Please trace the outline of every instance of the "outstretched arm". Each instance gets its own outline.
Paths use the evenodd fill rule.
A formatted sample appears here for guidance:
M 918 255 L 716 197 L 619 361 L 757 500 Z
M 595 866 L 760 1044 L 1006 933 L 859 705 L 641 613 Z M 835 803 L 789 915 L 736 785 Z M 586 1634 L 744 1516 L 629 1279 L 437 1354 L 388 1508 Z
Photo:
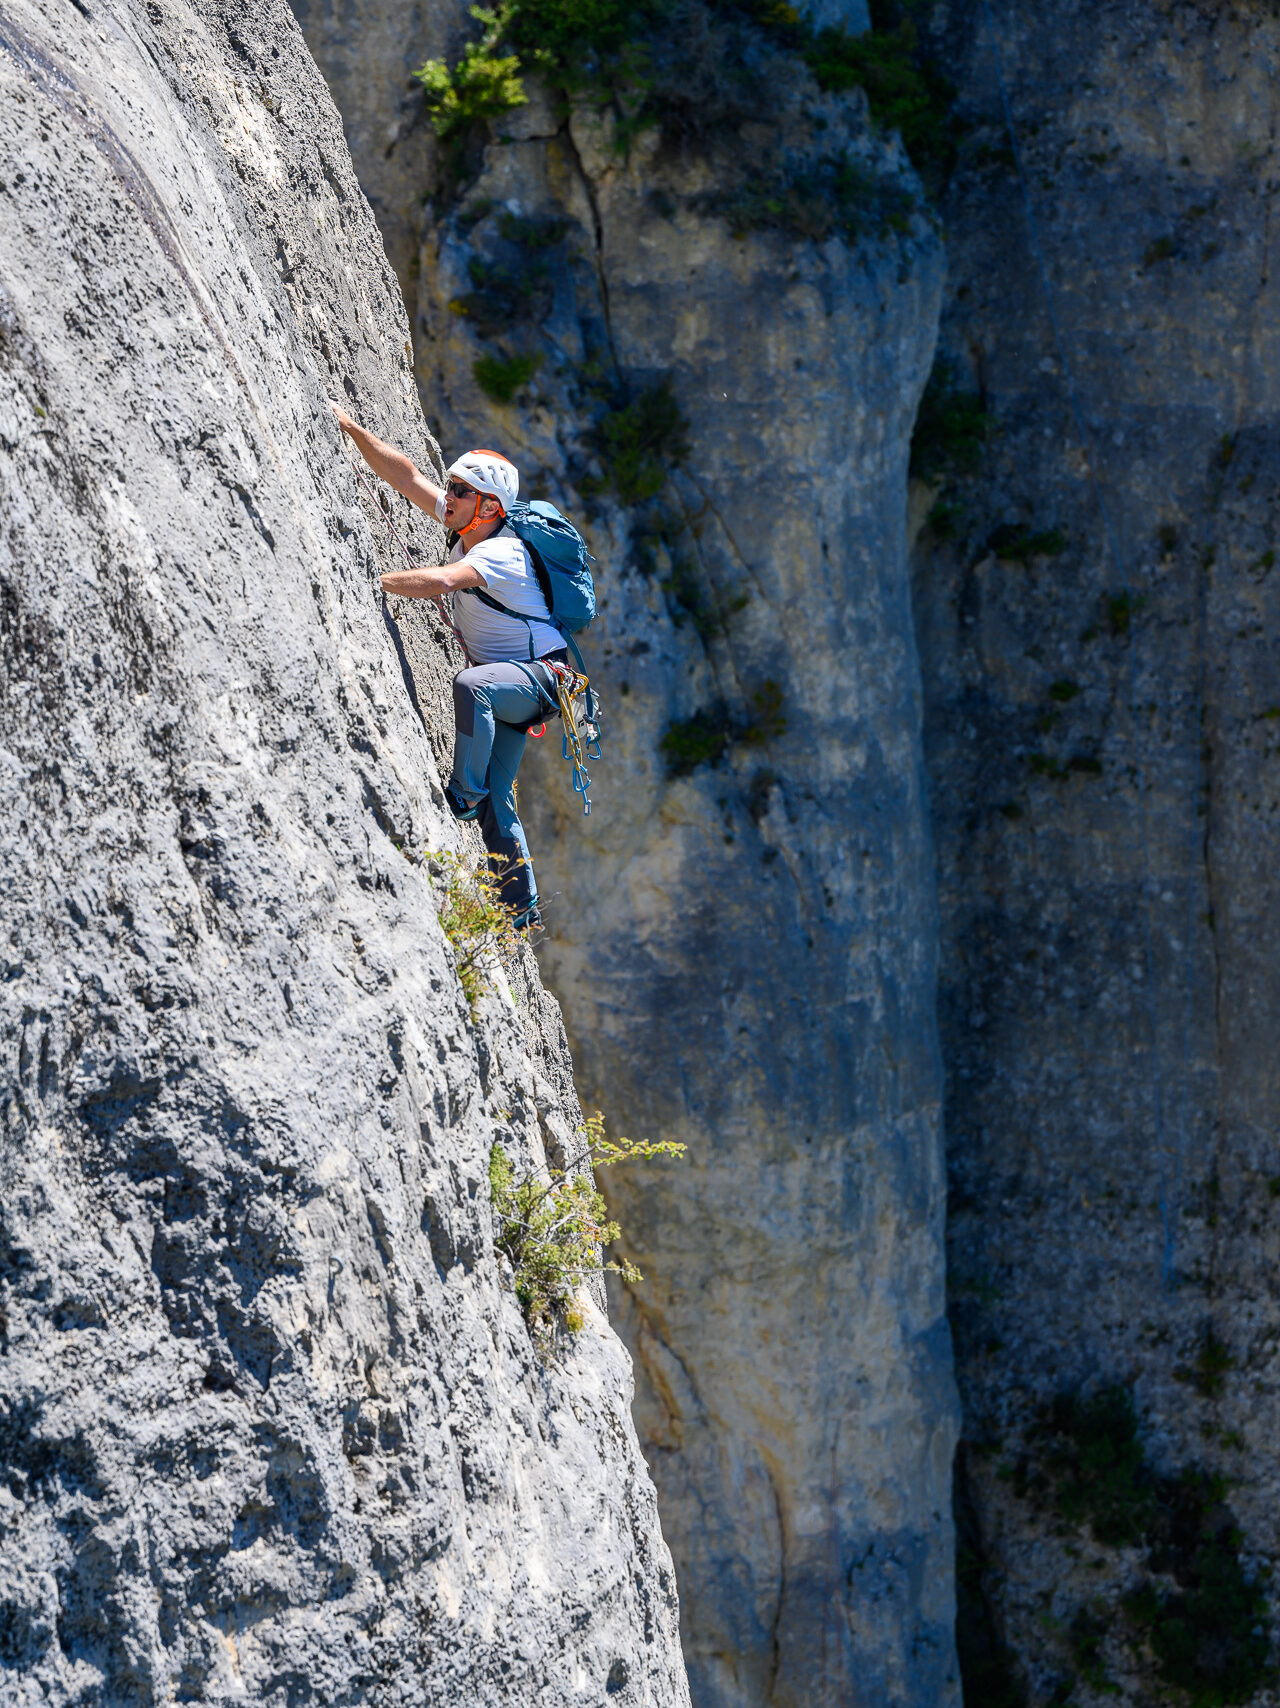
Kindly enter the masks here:
M 434 514 L 442 491 L 423 475 L 409 457 L 389 446 L 362 427 L 339 405 L 331 399 L 330 403 L 342 431 L 349 436 L 373 471 L 417 507 Z

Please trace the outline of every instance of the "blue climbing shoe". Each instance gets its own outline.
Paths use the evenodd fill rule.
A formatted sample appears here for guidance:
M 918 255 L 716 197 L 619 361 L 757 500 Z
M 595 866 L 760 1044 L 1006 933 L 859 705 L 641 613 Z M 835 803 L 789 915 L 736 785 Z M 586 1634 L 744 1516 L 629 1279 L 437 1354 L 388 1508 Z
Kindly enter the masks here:
M 473 820 L 477 817 L 481 805 L 481 801 L 469 802 L 449 783 L 444 790 L 446 802 L 455 819 L 461 822 Z
M 512 917 L 512 930 L 517 931 L 533 932 L 541 929 L 542 923 L 538 907 L 535 902 Z

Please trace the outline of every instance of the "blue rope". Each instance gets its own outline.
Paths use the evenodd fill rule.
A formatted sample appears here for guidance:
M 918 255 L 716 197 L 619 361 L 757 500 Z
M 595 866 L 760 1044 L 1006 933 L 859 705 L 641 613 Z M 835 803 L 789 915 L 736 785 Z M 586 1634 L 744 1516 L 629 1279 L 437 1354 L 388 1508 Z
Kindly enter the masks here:
M 1172 1284 L 1175 1235 L 1174 1208 L 1168 1189 L 1156 1005 L 1150 886 L 1150 859 L 1145 792 L 1145 775 L 1139 734 L 1136 659 L 1136 636 L 1132 620 L 1134 605 L 1127 566 L 1096 471 L 1092 442 L 1082 415 L 1057 313 L 1028 183 L 1016 134 L 989 1 L 982 0 L 982 8 L 1006 125 L 1029 228 L 1031 242 L 1070 407 L 1111 555 L 1118 571 L 1130 619 L 1128 641 L 1130 711 L 1133 733 L 1133 754 L 1137 782 L 1139 835 L 1141 853 L 1146 975 L 1152 1071 L 1154 1124 L 1158 1165 L 1159 1197 L 1163 1237 L 1162 1278 L 1166 1287 Z M 1179 1144 L 1178 1176 L 1181 1168 L 1181 1148 Z

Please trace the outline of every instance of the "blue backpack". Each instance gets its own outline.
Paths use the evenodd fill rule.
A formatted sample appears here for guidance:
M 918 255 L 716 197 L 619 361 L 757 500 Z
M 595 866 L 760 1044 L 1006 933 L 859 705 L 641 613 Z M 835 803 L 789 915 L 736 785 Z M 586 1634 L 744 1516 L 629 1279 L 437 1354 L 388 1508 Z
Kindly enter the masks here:
M 577 529 L 549 502 L 536 500 L 527 504 L 515 503 L 507 517 L 508 525 L 528 548 L 554 623 L 568 637 L 589 627 L 596 613 L 596 600 L 590 565 L 594 560 Z
M 590 564 L 594 561 L 577 529 L 549 502 L 535 500 L 530 503 L 516 502 L 507 509 L 506 525 L 526 546 L 553 624 L 565 636 L 580 670 L 585 668 L 573 635 L 587 628 L 596 615 L 596 600 Z M 483 603 L 507 615 L 529 622 L 522 614 L 510 610 L 482 589 L 470 589 Z

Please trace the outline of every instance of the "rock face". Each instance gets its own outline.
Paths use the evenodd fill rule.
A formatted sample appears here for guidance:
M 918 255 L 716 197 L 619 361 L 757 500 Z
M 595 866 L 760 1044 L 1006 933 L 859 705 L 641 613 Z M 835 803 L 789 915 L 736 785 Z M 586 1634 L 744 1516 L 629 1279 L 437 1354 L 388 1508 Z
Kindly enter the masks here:
M 451 846 L 432 744 L 448 744 L 448 657 L 428 620 L 406 630 L 421 718 L 380 608 L 375 572 L 393 561 L 361 499 L 324 398 L 337 387 L 428 464 L 399 299 L 323 85 L 283 5 L 66 6 L 23 0 L 0 13 L 0 635 L 0 764 L 4 770 L 3 1162 L 0 1166 L 0 1693 L 6 1702 L 517 1703 L 684 1703 L 673 1574 L 631 1422 L 629 1362 L 597 1306 L 549 1362 L 538 1358 L 494 1255 L 486 1164 L 495 1137 L 530 1167 L 567 1148 L 580 1119 L 559 1014 L 527 953 L 471 1020 L 439 921 L 428 848 Z
M 543 752 L 529 820 L 551 903 L 545 969 L 566 1008 L 584 1093 L 636 1132 L 688 1141 L 688 1165 L 610 1188 L 646 1284 L 627 1295 L 624 1324 L 641 1373 L 637 1413 L 687 1598 L 686 1653 L 699 1702 L 835 1705 L 865 1687 L 869 1701 L 939 1703 L 952 1699 L 949 1485 L 953 1416 L 939 1240 L 942 1210 L 932 944 L 936 928 L 920 759 L 918 686 L 905 578 L 904 471 L 913 406 L 927 368 L 941 268 L 934 243 L 807 247 L 768 234 L 736 242 L 724 225 L 692 212 L 648 212 L 655 168 L 644 161 L 592 181 L 612 345 L 624 372 L 667 370 L 689 421 L 690 455 L 670 483 L 704 585 L 727 619 L 705 642 L 638 564 L 637 532 L 612 508 L 596 524 L 608 606 L 589 646 L 611 715 L 595 810 L 584 824 L 554 752 Z M 716 763 L 670 778 L 657 751 L 665 729 L 723 701 L 749 733 Z M 458 405 L 473 354 L 440 316 L 424 325 L 421 364 L 441 363 L 459 434 L 474 416 Z M 530 182 L 511 149 L 477 189 L 502 201 Z M 544 448 L 501 423 L 531 463 Z M 554 492 L 573 494 L 548 455 Z M 447 241 L 435 277 L 450 278 Z
M 981 7 L 940 8 L 936 34 L 972 130 L 944 207 L 952 285 L 940 346 L 958 388 L 978 392 L 993 427 L 978 464 L 947 479 L 945 529 L 923 527 L 914 554 L 914 598 L 925 675 L 927 748 L 942 897 L 941 1007 L 952 1174 L 950 1234 L 969 1493 L 990 1567 L 985 1592 L 1037 1703 L 1082 1667 L 1069 1635 L 1083 1610 L 1096 1624 L 1093 1670 L 1137 1700 L 1152 1674 L 1122 1603 L 1149 1561 L 1060 1523 L 1045 1466 L 1044 1402 L 1062 1388 L 1124 1382 L 1134 1391 L 1145 1457 L 1162 1476 L 1188 1466 L 1227 1478 L 1247 1575 L 1279 1548 L 1275 1450 L 1280 1337 L 1275 1280 L 1280 1099 L 1274 1038 L 1280 997 L 1280 900 L 1274 852 L 1280 793 L 1280 591 L 1274 566 L 1279 375 L 1273 245 L 1275 17 L 1245 7 L 1132 9 L 1092 0 L 1061 11 L 996 9 L 998 43 L 1063 347 L 1056 344 L 1007 136 Z M 943 475 L 916 498 L 919 518 L 938 497 Z M 1238 1697 L 1271 1701 L 1257 1673 Z M 1086 459 L 1071 408 L 1073 390 L 1088 439 Z
M 496 444 L 520 462 L 527 486 L 585 517 L 601 566 L 602 615 L 586 644 L 607 707 L 606 750 L 584 824 L 556 751 L 531 754 L 522 794 L 550 933 L 541 961 L 564 1006 L 584 1094 L 633 1136 L 687 1141 L 685 1165 L 607 1186 L 645 1283 L 622 1296 L 622 1327 L 639 1365 L 637 1416 L 678 1567 L 693 1698 L 702 1705 L 945 1704 L 959 1699 L 952 1638 L 950 1467 L 956 1427 L 942 1276 L 942 1178 L 934 1008 L 935 917 L 905 537 L 907 441 L 932 354 L 943 275 L 939 241 L 923 219 L 822 242 L 732 227 L 720 206 L 739 150 L 848 157 L 893 207 L 916 193 L 902 154 L 870 135 L 859 100 L 838 103 L 798 80 L 776 130 L 677 153 L 647 133 L 624 156 L 607 127 L 580 113 L 565 123 L 542 93 L 506 119 L 460 203 L 426 228 L 416 281 L 418 378 L 445 445 Z M 661 395 L 664 383 L 684 419 L 688 447 L 657 495 L 627 503 L 608 445 L 627 400 Z M 538 365 L 510 407 L 495 405 L 482 384 L 484 358 Z M 672 729 L 721 752 L 672 776 L 660 745 Z M 309 40 L 322 65 L 344 72 L 322 20 L 309 14 Z
M 936 399 L 971 398 L 988 431 L 974 458 L 936 408 L 918 426 L 911 598 L 925 687 L 925 751 L 940 891 L 941 1035 L 950 1139 L 952 1300 L 966 1428 L 960 1480 L 970 1611 L 990 1650 L 969 1694 L 985 1701 L 1140 1700 L 1170 1675 L 1123 1600 L 1151 1576 L 1166 1599 L 1204 1587 L 1185 1557 L 1135 1531 L 1124 1548 L 1060 1513 L 1064 1451 L 1045 1407 L 1064 1388 L 1133 1394 L 1146 1493 L 1204 1473 L 1230 1479 L 1208 1528 L 1241 1535 L 1240 1584 L 1276 1554 L 1277 1234 L 1277 816 L 1280 712 L 1275 555 L 1274 16 L 1246 5 L 1135 9 L 1104 0 L 991 11 L 1037 230 L 1034 241 L 1007 134 L 984 5 L 958 0 L 920 14 L 924 42 L 951 76 L 967 128 L 942 206 L 949 258 Z M 591 1085 L 623 1082 L 656 1131 L 682 1122 L 704 1139 L 684 1203 L 627 1207 L 651 1272 L 679 1253 L 627 1322 L 646 1371 L 640 1410 L 661 1484 L 684 1492 L 704 1389 L 723 1396 L 729 1319 L 767 1310 L 777 1288 L 732 1261 L 706 1226 L 766 1222 L 775 1252 L 789 1237 L 743 1162 L 754 1091 L 741 1083 L 741 1036 L 714 1017 L 752 1005 L 761 968 L 786 1000 L 768 1014 L 775 1059 L 811 1062 L 803 1094 L 780 1084 L 771 1137 L 799 1131 L 787 1099 L 814 1095 L 810 1047 L 832 1011 L 795 995 L 804 968 L 754 938 L 761 840 L 809 835 L 825 810 L 853 852 L 870 817 L 825 783 L 794 821 L 798 759 L 759 761 L 779 777 L 733 816 L 750 755 L 731 755 L 714 783 L 663 784 L 653 750 L 664 719 L 705 692 L 665 658 L 700 658 L 684 623 L 663 643 L 666 594 L 629 602 L 610 584 L 607 662 L 627 717 L 600 772 L 600 822 L 570 845 L 567 813 L 534 846 L 573 848 L 554 878 L 596 934 L 560 919 L 549 957 Z M 732 469 L 797 472 L 848 408 L 834 393 L 881 396 L 836 328 L 863 288 L 847 279 L 816 313 L 796 314 L 795 284 L 769 277 L 758 239 L 731 250 L 656 177 L 677 208 L 673 235 L 587 147 L 582 168 L 602 215 L 586 254 L 616 299 L 626 360 L 674 372 L 695 448 L 676 485 L 695 510 L 711 494 L 752 563 L 770 563 L 769 610 L 792 560 Z M 441 309 L 466 257 L 449 229 L 427 236 L 449 282 L 422 277 L 421 373 L 459 426 L 486 419 L 560 479 L 549 415 L 490 411 L 468 378 L 468 349 Z M 765 667 L 758 592 L 709 649 L 721 682 L 775 671 L 789 709 L 808 690 L 782 636 Z M 486 167 L 501 196 L 572 209 L 574 167 L 551 187 L 521 142 Z M 1258 1669 L 1222 1681 L 1245 1591 L 1182 1685 L 1267 1700 Z M 823 347 L 833 384 L 811 415 L 775 365 L 802 325 Z M 814 1414 L 752 1347 L 766 1373 L 751 1403 L 768 1420 Z M 688 1038 L 697 1068 L 721 1050 L 728 1070 L 698 1110 L 683 1078 Z M 765 1529 L 745 1495 L 723 1556 L 752 1561 Z M 703 1618 L 701 1585 L 729 1580 L 680 1546 L 691 1624 Z M 713 1280 L 666 1304 L 674 1279 L 706 1245 L 720 1254 Z M 911 339 L 912 289 L 892 278 L 885 290 L 897 352 Z M 653 1037 L 646 1088 L 628 1084 L 638 1036 Z M 622 855 L 606 853 L 606 810 L 627 825 Z M 724 189 L 723 161 L 704 163 L 704 194 Z M 692 270 L 678 298 L 672 256 L 681 246 Z M 658 985 L 645 971 L 668 957 L 680 976 Z M 751 1436 L 728 1407 L 721 1438 Z M 1037 251 L 1042 251 L 1061 344 L 1051 323 Z M 915 386 L 903 360 L 882 385 Z M 900 547 L 886 521 L 881 571 Z
M 435 159 L 435 140 L 424 114 L 421 88 L 411 73 L 427 59 L 455 56 L 467 26 L 465 11 L 421 0 L 376 8 L 352 5 L 343 0 L 297 0 L 293 8 L 311 43 L 322 40 L 326 47 L 325 76 L 340 106 L 343 127 L 352 156 L 360 162 L 360 183 L 375 214 L 390 259 L 411 306 L 415 295 L 424 188 L 430 181 Z

